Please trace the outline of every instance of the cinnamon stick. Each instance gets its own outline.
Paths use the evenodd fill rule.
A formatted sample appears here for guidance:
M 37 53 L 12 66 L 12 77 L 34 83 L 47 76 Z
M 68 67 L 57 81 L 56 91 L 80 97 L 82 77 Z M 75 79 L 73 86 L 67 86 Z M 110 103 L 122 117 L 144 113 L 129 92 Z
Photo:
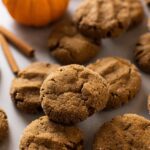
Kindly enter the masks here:
M 17 37 L 12 33 L 5 28 L 1 26 L 0 27 L 0 33 L 4 35 L 7 39 L 8 40 L 13 44 L 24 54 L 29 57 L 33 57 L 34 55 L 34 49 L 29 45 L 25 42 Z
M 2 47 L 2 49 L 4 53 L 9 65 L 11 68 L 12 72 L 16 75 L 18 74 L 19 70 L 19 68 L 10 50 L 8 44 L 6 40 L 2 34 L 0 34 L 0 43 Z

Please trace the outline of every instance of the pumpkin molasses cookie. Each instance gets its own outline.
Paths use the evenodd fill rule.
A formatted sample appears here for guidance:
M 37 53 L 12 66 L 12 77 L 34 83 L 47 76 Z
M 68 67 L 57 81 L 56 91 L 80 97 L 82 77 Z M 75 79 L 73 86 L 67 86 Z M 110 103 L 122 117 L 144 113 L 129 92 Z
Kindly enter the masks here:
M 130 27 L 132 27 L 137 24 L 141 22 L 142 22 L 142 21 L 144 17 L 144 10 L 142 4 L 140 0 L 126 0 L 129 2 L 130 10 L 131 23 L 129 24 L 131 24 Z
M 107 104 L 106 109 L 115 108 L 120 106 L 126 103 L 132 99 L 138 92 L 140 88 L 141 84 L 141 78 L 139 73 L 136 67 L 127 60 L 122 58 L 116 57 L 107 57 L 105 58 L 97 60 L 95 63 L 89 65 L 88 68 L 96 72 L 100 75 L 106 79 L 109 84 L 110 96 Z
M 147 6 L 150 7 L 150 0 L 144 0 Z
M 150 95 L 148 97 L 147 104 L 148 110 L 150 114 Z
M 141 70 L 143 70 L 145 72 L 150 73 L 150 33 L 145 33 L 147 34 L 142 35 L 139 39 L 135 49 L 134 52 L 135 59 L 137 63 Z
M 25 129 L 20 142 L 20 150 L 62 150 L 83 150 L 83 134 L 77 127 L 73 126 L 63 126 L 59 124 L 55 124 L 55 123 L 50 121 L 47 116 L 43 116 L 29 124 L 26 129 Z
M 20 72 L 17 77 L 13 80 L 10 92 L 11 96 L 11 97 L 17 108 L 23 111 L 30 113 L 34 113 L 38 112 L 42 110 L 41 108 L 40 93 L 40 88 L 44 80 L 47 76 L 50 72 L 51 73 L 56 70 L 59 66 L 54 64 L 42 63 L 43 62 L 38 62 L 32 64 Z
M 4 111 L 0 109 L 0 142 L 7 136 L 8 132 L 8 122 L 7 117 Z
M 60 63 L 65 64 L 71 64 L 75 63 L 78 64 L 82 64 L 87 62 L 94 57 L 95 57 L 98 52 L 100 48 L 101 47 L 97 44 L 99 43 L 94 42 L 94 40 L 88 38 L 79 33 L 76 28 L 71 22 L 67 21 L 63 21 L 55 27 L 51 34 L 49 38 L 49 43 L 48 45 L 50 49 L 51 53 Z
M 74 21 L 76 24 L 79 30 L 86 35 L 91 37 L 102 38 L 108 37 L 108 38 L 112 37 L 116 37 L 123 33 L 126 29 L 127 30 L 130 24 L 130 6 L 127 0 L 121 1 L 123 0 L 84 0 L 76 11 L 74 17 Z
M 45 81 L 43 83 L 40 94 L 42 103 L 42 107 L 44 111 L 49 117 L 52 120 L 58 123 L 66 124 L 70 124 L 77 123 L 84 120 L 93 114 L 97 111 L 102 110 L 106 105 L 108 98 L 109 93 L 107 83 L 105 79 L 104 79 L 96 73 L 82 66 L 78 65 L 71 65 L 63 67 L 62 67 L 58 69 L 55 73 L 49 75 Z
M 126 114 L 122 116 L 118 116 L 112 119 L 112 121 L 106 123 L 101 127 L 97 133 L 94 141 L 93 150 L 137 150 L 149 150 L 150 148 L 150 121 L 143 117 L 135 114 Z

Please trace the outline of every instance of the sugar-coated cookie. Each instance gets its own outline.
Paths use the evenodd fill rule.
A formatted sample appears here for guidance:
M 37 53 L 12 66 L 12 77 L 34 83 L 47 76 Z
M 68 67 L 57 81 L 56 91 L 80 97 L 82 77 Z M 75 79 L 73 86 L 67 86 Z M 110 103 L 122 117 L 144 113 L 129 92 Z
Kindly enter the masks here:
M 107 103 L 108 98 L 109 94 L 108 87 L 106 80 L 91 70 L 84 67 L 80 65 L 70 65 L 62 67 L 61 67 L 54 73 L 49 75 L 43 83 L 40 91 L 40 95 L 42 103 L 42 107 L 44 111 L 52 121 L 54 121 L 58 123 L 66 124 L 70 124 L 77 123 L 86 119 L 93 114 L 98 111 L 104 109 Z

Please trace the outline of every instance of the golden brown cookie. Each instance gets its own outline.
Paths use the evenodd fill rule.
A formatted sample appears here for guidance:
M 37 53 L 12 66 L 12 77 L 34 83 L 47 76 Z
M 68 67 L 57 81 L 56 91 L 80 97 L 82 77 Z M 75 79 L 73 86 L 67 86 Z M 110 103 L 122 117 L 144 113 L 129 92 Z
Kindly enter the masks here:
M 140 37 L 136 45 L 136 47 L 134 51 L 134 56 L 137 63 L 141 70 L 143 70 L 145 72 L 150 73 L 150 33 L 147 33 L 141 36 Z
M 150 7 L 150 0 L 144 0 L 147 6 Z
M 144 17 L 144 10 L 142 4 L 140 0 L 126 0 L 129 2 L 130 10 L 130 14 L 131 20 L 130 27 L 132 27 L 137 24 L 142 22 L 142 21 Z
M 125 59 L 117 57 L 107 57 L 105 58 L 97 60 L 95 63 L 89 65 L 88 68 L 96 72 L 100 75 L 106 79 L 109 84 L 110 97 L 109 98 L 106 108 L 107 109 L 119 107 L 124 104 L 131 100 L 138 92 L 141 86 L 141 78 L 139 73 L 136 67 L 129 61 Z
M 64 64 L 74 64 L 72 63 L 78 64 L 82 64 L 87 62 L 91 59 L 96 56 L 100 48 L 99 44 L 97 43 L 93 40 L 86 37 L 79 33 L 74 25 L 70 21 L 62 22 L 55 27 L 50 36 L 49 39 L 48 45 L 52 55 L 61 63 Z
M 86 35 L 91 37 L 102 38 L 108 37 L 108 38 L 112 37 L 116 37 L 120 35 L 125 31 L 127 30 L 130 24 L 131 19 L 130 14 L 130 6 L 127 0 L 121 1 L 123 0 L 84 0 L 79 6 L 74 15 L 74 21 L 76 24 L 79 30 Z
M 150 148 L 150 121 L 143 117 L 135 114 L 126 114 L 124 115 L 115 117 L 109 122 L 107 122 L 100 128 L 95 137 L 93 148 L 93 150 L 149 150 Z
M 59 124 L 55 124 L 55 123 L 50 121 L 47 116 L 44 116 L 30 123 L 24 131 L 20 143 L 20 150 L 83 150 L 83 134 L 81 131 L 81 130 L 74 126 L 64 126 Z
M 49 117 L 52 121 L 54 121 L 58 123 L 66 124 L 70 124 L 77 123 L 86 119 L 93 114 L 98 111 L 103 109 L 106 105 L 108 98 L 109 93 L 108 88 L 108 86 L 106 80 L 104 79 L 96 73 L 82 66 L 78 65 L 69 65 L 60 68 L 54 73 L 49 75 L 45 81 L 44 81 L 40 91 L 40 95 L 42 103 L 42 107 L 44 111 Z
M 47 76 L 49 74 L 56 70 L 59 66 L 54 64 L 50 64 L 42 62 L 38 62 L 30 65 L 19 73 L 17 77 L 13 80 L 10 92 L 12 100 L 17 107 L 19 109 L 26 112 L 31 113 L 36 113 L 42 110 L 41 107 L 40 93 L 39 94 L 40 88 L 44 80 Z
M 3 139 L 4 141 L 5 136 L 6 137 L 8 133 L 8 122 L 6 113 L 1 109 L 0 110 L 0 143 Z

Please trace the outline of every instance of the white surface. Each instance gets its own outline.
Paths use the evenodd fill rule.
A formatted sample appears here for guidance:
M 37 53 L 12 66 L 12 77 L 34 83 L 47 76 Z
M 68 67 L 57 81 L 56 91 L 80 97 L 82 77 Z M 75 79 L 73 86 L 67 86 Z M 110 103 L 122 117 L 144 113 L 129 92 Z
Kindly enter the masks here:
M 32 120 L 37 118 L 39 116 L 24 114 L 18 111 L 14 106 L 10 99 L 9 91 L 11 82 L 14 77 L 0 48 L 0 68 L 1 72 L 0 83 L 0 107 L 4 109 L 8 115 L 9 123 L 9 136 L 7 140 L 6 140 L 4 144 L 0 145 L 0 150 L 18 150 L 19 140 L 23 130 Z M 18 64 L 19 64 L 20 68 L 23 68 L 29 64 L 33 61 L 43 61 L 54 62 L 53 58 L 51 58 L 48 51 L 46 47 L 47 45 L 47 40 L 50 33 L 50 26 L 42 29 L 34 29 L 21 26 L 15 23 L 8 14 L 3 5 L 0 0 L 0 25 L 4 25 L 4 26 L 29 43 L 36 49 L 36 60 L 30 60 L 18 52 L 15 48 L 11 47 Z M 135 113 L 140 114 L 148 118 L 150 117 L 148 114 L 146 102 L 148 93 L 150 93 L 150 75 L 145 75 L 147 74 L 142 73 L 142 80 L 143 78 L 142 87 L 140 93 L 136 96 L 134 100 L 130 102 L 126 105 L 118 109 L 105 112 L 100 112 L 94 115 L 87 120 L 79 124 L 85 133 L 85 141 L 86 149 L 89 150 L 91 149 L 91 144 L 93 139 L 93 135 L 101 124 L 107 120 L 110 120 L 114 116 L 125 113 Z M 123 35 L 119 38 L 110 40 L 102 40 L 102 49 L 98 57 L 111 56 L 121 56 L 129 59 L 133 61 L 133 50 L 136 42 L 140 34 L 145 32 L 144 28 L 145 22 L 144 25 L 141 25 L 136 28 L 131 30 Z M 76 7 L 80 0 L 72 0 L 69 9 L 72 10 Z

